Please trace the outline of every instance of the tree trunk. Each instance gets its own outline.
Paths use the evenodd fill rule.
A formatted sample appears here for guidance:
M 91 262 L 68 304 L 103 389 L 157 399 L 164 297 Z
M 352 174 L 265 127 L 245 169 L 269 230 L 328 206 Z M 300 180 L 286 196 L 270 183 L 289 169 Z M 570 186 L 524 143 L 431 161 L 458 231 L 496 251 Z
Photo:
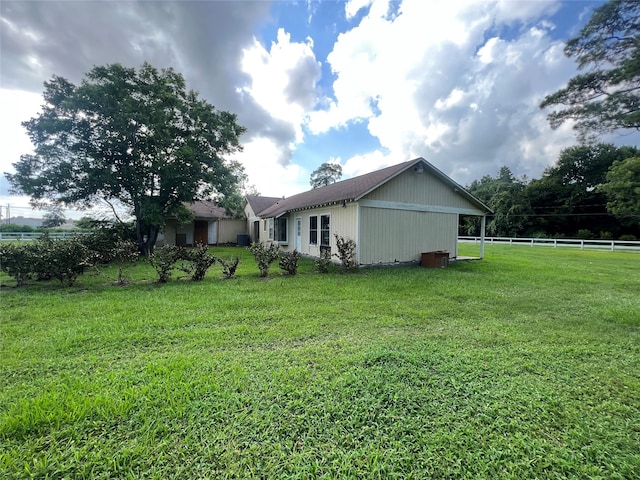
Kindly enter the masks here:
M 149 226 L 145 245 L 145 249 L 147 256 L 153 253 L 159 232 L 159 226 L 155 225 L 151 225 L 153 226 Z
M 144 233 L 142 225 L 141 212 L 140 206 L 138 202 L 134 202 L 134 211 L 136 231 L 136 240 L 140 253 L 146 257 L 148 257 L 150 252 L 148 251 L 146 243 L 144 237 Z

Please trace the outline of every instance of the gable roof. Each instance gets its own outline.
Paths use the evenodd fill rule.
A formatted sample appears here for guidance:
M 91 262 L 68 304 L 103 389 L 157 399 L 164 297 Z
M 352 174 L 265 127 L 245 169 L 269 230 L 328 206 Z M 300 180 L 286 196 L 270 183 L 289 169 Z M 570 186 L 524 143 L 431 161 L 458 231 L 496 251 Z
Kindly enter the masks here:
M 283 199 L 280 197 L 268 197 L 256 195 L 248 195 L 245 197 L 253 212 L 256 214 L 270 207 Z
M 366 195 L 405 171 L 420 164 L 432 174 L 451 187 L 480 209 L 490 213 L 491 209 L 442 172 L 421 157 L 413 160 L 338 182 L 301 193 L 284 199 L 280 199 L 274 204 L 262 211 L 256 212 L 259 216 L 266 218 L 271 217 L 278 217 L 291 211 L 345 202 L 357 201 Z
M 185 205 L 193 214 L 195 218 L 214 218 L 218 219 L 223 218 L 234 218 L 227 214 L 225 208 L 218 206 L 215 202 L 203 200 L 185 204 Z

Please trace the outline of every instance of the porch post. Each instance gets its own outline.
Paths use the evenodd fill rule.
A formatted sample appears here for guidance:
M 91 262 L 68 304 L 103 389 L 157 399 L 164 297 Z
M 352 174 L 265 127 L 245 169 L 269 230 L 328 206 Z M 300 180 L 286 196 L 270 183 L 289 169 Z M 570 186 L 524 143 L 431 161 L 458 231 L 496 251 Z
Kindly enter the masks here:
M 480 259 L 483 259 L 484 255 L 484 243 L 485 239 L 486 219 L 486 215 L 481 216 L 481 225 L 480 252 Z

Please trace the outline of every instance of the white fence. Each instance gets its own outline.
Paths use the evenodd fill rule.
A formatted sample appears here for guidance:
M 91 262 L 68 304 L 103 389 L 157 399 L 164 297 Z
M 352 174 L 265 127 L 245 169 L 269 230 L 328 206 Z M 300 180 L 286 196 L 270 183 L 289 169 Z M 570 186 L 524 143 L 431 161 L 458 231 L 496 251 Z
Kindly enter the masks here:
M 36 240 L 46 234 L 42 232 L 0 232 L 0 241 L 31 241 Z M 87 234 L 87 232 L 69 231 L 63 232 L 49 232 L 48 234 L 50 239 L 68 239 L 74 236 Z
M 629 250 L 640 251 L 640 241 L 601 240 L 566 239 L 566 238 L 557 239 L 545 238 L 521 238 L 499 237 L 485 237 L 485 245 L 492 244 L 527 245 L 532 247 L 536 246 L 571 247 L 583 249 L 604 249 L 612 251 L 619 250 Z M 462 243 L 480 243 L 480 237 L 470 236 L 459 236 L 458 241 Z

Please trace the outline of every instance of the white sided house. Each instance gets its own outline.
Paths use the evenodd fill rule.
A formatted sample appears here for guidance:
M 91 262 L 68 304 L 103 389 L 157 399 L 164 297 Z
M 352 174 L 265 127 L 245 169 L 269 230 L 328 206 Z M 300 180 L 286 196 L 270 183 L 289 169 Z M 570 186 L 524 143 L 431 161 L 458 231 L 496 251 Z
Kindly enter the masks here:
M 168 220 L 164 228 L 164 244 L 168 245 L 189 246 L 194 246 L 200 243 L 207 245 L 212 245 L 236 243 L 239 235 L 246 234 L 246 221 L 242 219 L 236 219 L 228 215 L 224 208 L 219 207 L 215 202 L 207 201 L 197 201 L 186 206 L 193 214 L 194 220 L 186 224 L 179 224 L 174 220 Z
M 484 238 L 485 217 L 492 210 L 423 158 L 417 159 L 295 195 L 278 201 L 255 215 L 251 228 L 259 228 L 259 242 L 275 242 L 285 251 L 297 250 L 303 254 L 319 258 L 321 250 L 327 250 L 332 254 L 337 252 L 335 235 L 356 241 L 358 264 L 365 265 L 419 262 L 423 252 L 447 251 L 451 259 L 457 258 L 457 239 L 460 214 L 482 217 L 482 237 Z M 481 258 L 484 251 L 481 244 Z
M 261 218 L 259 217 L 258 213 L 265 210 L 279 201 L 284 199 L 280 197 L 268 197 L 253 195 L 247 195 L 245 198 L 246 201 L 244 211 L 247 224 L 245 229 L 248 233 L 250 243 L 263 243 L 269 241 L 268 232 L 265 228 L 268 222 L 261 222 Z

